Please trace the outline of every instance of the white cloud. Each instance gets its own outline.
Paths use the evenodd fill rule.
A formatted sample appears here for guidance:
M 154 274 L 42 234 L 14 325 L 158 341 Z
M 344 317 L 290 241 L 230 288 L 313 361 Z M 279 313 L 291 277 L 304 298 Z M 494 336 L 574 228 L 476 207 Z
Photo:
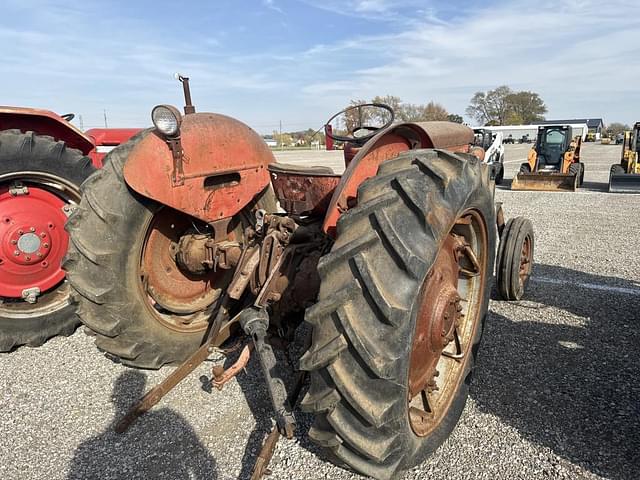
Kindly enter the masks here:
M 180 90 L 171 77 L 176 70 L 190 76 L 196 107 L 234 115 L 266 132 L 280 120 L 299 127 L 320 126 L 323 120 L 354 98 L 371 98 L 376 95 L 393 94 L 413 103 L 436 100 L 455 113 L 463 113 L 473 92 L 507 84 L 514 88 L 538 91 L 549 105 L 549 116 L 604 116 L 607 121 L 635 122 L 640 98 L 636 85 L 640 72 L 637 56 L 637 20 L 640 16 L 640 5 L 634 1 L 616 0 L 606 8 L 592 0 L 548 0 L 495 4 L 470 8 L 454 16 L 444 16 L 421 0 L 326 0 L 318 4 L 329 10 L 381 22 L 380 33 L 366 35 L 345 31 L 340 41 L 327 34 L 326 41 L 313 47 L 297 47 L 295 40 L 265 45 L 248 54 L 235 52 L 224 32 L 207 33 L 197 42 L 162 37 L 162 31 L 146 19 L 102 19 L 89 3 L 83 11 L 25 6 L 25 12 L 40 12 L 40 24 L 51 28 L 25 28 L 9 22 L 0 23 L 0 50 L 3 60 L 2 90 L 5 103 L 84 113 L 86 125 L 101 123 L 102 109 L 106 107 L 113 125 L 128 126 L 147 125 L 149 108 L 160 102 L 182 103 Z M 63 17 L 72 28 L 53 28 Z M 272 0 L 265 0 L 264 6 L 280 7 Z M 15 8 L 22 8 L 20 0 L 11 0 Z M 402 14 L 399 7 L 408 8 L 408 14 Z M 419 3 L 420 9 L 410 9 Z
M 377 52 L 375 65 L 349 72 L 328 83 L 324 80 L 304 87 L 306 92 L 315 92 L 317 88 L 331 93 L 333 99 L 371 96 L 390 93 L 412 102 L 425 102 L 432 99 L 442 102 L 451 110 L 462 113 L 474 91 L 506 84 L 518 89 L 528 89 L 539 92 L 547 102 L 551 116 L 605 116 L 630 122 L 635 114 L 629 110 L 629 101 L 640 99 L 635 80 L 640 77 L 640 64 L 628 60 L 637 56 L 637 19 L 640 14 L 640 4 L 622 1 L 603 9 L 600 3 L 586 1 L 576 2 L 553 1 L 540 3 L 522 2 L 491 6 L 466 17 L 450 20 L 445 26 L 427 19 L 413 24 L 412 28 L 395 35 L 375 35 L 312 49 L 336 56 L 345 55 L 353 59 Z

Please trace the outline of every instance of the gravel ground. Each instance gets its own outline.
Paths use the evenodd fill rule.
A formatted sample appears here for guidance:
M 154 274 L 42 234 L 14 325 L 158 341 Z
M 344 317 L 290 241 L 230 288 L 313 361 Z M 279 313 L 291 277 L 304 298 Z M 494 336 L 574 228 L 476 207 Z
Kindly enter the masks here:
M 604 193 L 610 164 L 616 162 L 620 147 L 588 144 L 584 148 L 586 186 L 580 193 L 528 193 L 498 189 L 497 198 L 505 203 L 506 216 L 525 215 L 532 219 L 536 232 L 536 268 L 525 301 L 514 303 L 492 301 L 469 400 L 461 421 L 449 439 L 430 459 L 405 475 L 403 479 L 509 479 L 596 478 L 635 479 L 640 477 L 640 388 L 636 380 L 639 363 L 640 258 L 625 254 L 629 244 L 637 243 L 640 197 Z M 201 366 L 126 434 L 118 437 L 112 430 L 113 421 L 149 386 L 166 376 L 170 369 L 153 372 L 128 369 L 99 354 L 90 338 L 79 331 L 69 338 L 55 338 L 38 349 L 22 348 L 0 357 L 0 479 L 201 479 L 246 479 L 265 433 L 270 427 L 269 406 L 256 363 L 252 360 L 247 371 L 220 391 L 204 392 L 199 376 L 209 374 L 211 362 Z M 273 479 L 353 479 L 361 477 L 329 464 L 304 435 L 311 418 L 299 413 L 300 435 L 293 441 L 280 441 L 272 462 Z M 507 181 L 525 158 L 528 146 L 507 146 Z M 338 166 L 341 152 L 303 152 L 305 160 Z M 292 153 L 278 154 L 282 161 L 292 162 Z

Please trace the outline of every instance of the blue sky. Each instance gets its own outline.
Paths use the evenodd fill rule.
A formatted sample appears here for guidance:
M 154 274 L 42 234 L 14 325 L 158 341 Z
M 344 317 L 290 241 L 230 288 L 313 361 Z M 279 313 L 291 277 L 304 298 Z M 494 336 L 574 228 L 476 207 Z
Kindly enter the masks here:
M 85 128 L 102 125 L 104 108 L 111 126 L 147 126 L 152 106 L 161 102 L 182 105 L 181 91 L 172 74 L 177 71 L 192 78 L 193 99 L 198 109 L 233 115 L 262 132 L 271 132 L 282 120 L 284 130 L 318 128 L 327 117 L 354 99 L 368 99 L 376 95 L 394 94 L 411 103 L 441 102 L 450 112 L 463 114 L 472 93 L 502 85 L 539 92 L 549 107 L 548 117 L 604 117 L 606 122 L 640 120 L 639 58 L 640 2 L 619 0 L 600 2 L 588 0 L 521 1 L 309 0 L 109 1 L 4 0 L 0 24 L 0 48 L 2 67 L 0 104 L 39 107 L 82 115 Z

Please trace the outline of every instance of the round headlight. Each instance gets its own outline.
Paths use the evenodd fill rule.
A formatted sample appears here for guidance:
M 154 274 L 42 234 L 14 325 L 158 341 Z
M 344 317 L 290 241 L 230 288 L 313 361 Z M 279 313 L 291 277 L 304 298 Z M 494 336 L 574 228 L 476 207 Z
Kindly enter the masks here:
M 168 105 L 159 105 L 154 107 L 151 115 L 153 124 L 158 131 L 167 136 L 174 136 L 178 135 L 182 118 L 181 114 L 175 107 Z

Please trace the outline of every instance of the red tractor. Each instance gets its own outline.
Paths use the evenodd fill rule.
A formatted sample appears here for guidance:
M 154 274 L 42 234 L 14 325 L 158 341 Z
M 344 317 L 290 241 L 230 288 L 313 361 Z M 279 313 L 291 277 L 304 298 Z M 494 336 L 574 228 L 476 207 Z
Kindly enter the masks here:
M 341 177 L 326 167 L 306 167 L 278 164 L 260 136 L 246 125 L 222 114 L 198 113 L 188 100 L 184 116 L 174 106 L 158 105 L 152 111 L 153 128 L 144 131 L 111 152 L 107 166 L 91 176 L 83 187 L 84 197 L 66 225 L 72 241 L 64 264 L 82 322 L 95 333 L 96 346 L 131 366 L 153 368 L 185 362 L 145 396 L 117 426 L 120 432 L 157 401 L 231 336 L 247 342 L 236 364 L 226 371 L 214 367 L 211 383 L 220 387 L 241 369 L 251 354 L 257 355 L 269 393 L 276 425 L 257 464 L 255 479 L 265 470 L 278 435 L 294 435 L 296 397 L 311 378 L 301 408 L 315 415 L 315 423 L 308 433 L 312 440 L 330 450 L 336 461 L 369 476 L 388 479 L 422 461 L 444 441 L 461 415 L 488 305 L 500 231 L 497 271 L 499 291 L 505 298 L 520 298 L 531 271 L 534 235 L 529 221 L 518 217 L 505 225 L 501 207 L 494 202 L 494 188 L 480 150 L 471 148 L 475 136 L 469 127 L 449 122 L 393 123 L 393 117 L 380 128 L 360 124 L 345 137 L 354 156 Z M 285 374 L 272 349 L 294 340 L 303 319 L 312 326 L 297 375 Z
M 69 299 L 69 287 L 64 280 L 61 262 L 67 250 L 68 236 L 63 227 L 67 219 L 80 200 L 80 184 L 101 165 L 106 152 L 130 138 L 137 130 L 131 129 L 96 129 L 83 133 L 70 123 L 73 114 L 60 116 L 50 111 L 27 108 L 0 107 L 0 351 L 8 351 L 19 345 L 37 346 L 56 334 L 70 334 L 79 323 Z

